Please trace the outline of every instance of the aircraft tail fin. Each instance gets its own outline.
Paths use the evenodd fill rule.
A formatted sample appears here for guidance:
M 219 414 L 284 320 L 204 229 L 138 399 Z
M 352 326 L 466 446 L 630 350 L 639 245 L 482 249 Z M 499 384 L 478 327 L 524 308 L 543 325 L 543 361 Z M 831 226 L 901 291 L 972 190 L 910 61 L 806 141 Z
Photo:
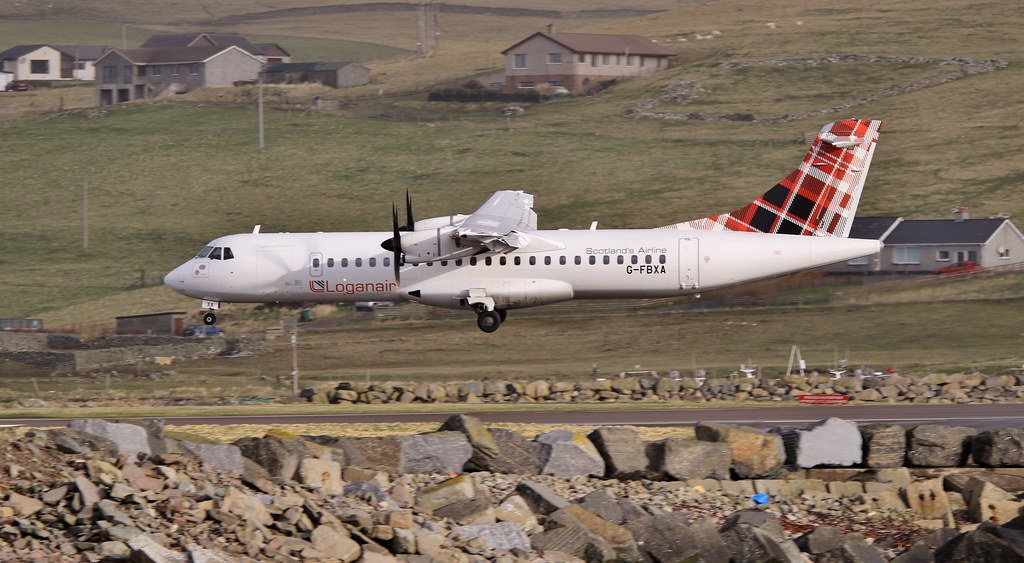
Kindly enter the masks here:
M 800 235 L 845 237 L 849 234 L 878 138 L 881 122 L 877 120 L 848 119 L 828 124 L 821 129 L 798 168 L 749 205 L 732 212 L 668 226 L 664 228 L 740 231 Z

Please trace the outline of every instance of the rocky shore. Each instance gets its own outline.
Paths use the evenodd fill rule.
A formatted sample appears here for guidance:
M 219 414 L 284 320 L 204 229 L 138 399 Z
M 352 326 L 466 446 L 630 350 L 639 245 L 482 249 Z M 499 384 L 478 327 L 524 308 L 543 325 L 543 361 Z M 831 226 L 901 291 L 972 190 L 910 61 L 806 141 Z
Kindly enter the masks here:
M 601 427 L 586 435 L 560 429 L 529 438 L 508 430 L 487 428 L 475 417 L 458 414 L 431 433 L 373 438 L 292 435 L 279 432 L 239 439 L 233 444 L 203 443 L 167 437 L 159 420 L 131 424 L 79 419 L 66 428 L 30 432 L 0 442 L 0 561 L 135 561 L 156 562 L 297 561 L 711 561 L 828 561 L 833 562 L 1024 561 L 1022 430 L 1008 429 L 978 433 L 969 428 L 929 425 L 906 430 L 890 425 L 859 425 L 839 419 L 766 432 L 751 428 L 701 424 L 695 441 L 672 438 L 645 443 L 628 427 Z

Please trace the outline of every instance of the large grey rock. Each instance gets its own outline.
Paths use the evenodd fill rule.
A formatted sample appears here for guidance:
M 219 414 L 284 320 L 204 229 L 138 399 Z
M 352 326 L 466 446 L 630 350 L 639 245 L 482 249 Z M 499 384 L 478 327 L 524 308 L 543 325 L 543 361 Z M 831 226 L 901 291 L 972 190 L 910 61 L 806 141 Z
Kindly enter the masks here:
M 840 529 L 830 526 L 820 526 L 798 537 L 795 542 L 802 552 L 808 553 L 814 555 L 821 554 L 840 547 L 845 543 L 845 533 Z
M 708 478 L 717 479 L 729 479 L 732 459 L 732 450 L 729 444 L 677 438 L 668 438 L 648 444 L 647 451 L 651 472 L 679 480 L 702 479 Z
M 496 520 L 495 510 L 493 505 L 486 495 L 478 494 L 466 499 L 461 499 L 434 510 L 433 515 L 438 518 L 447 518 L 461 525 L 477 525 L 494 524 Z
M 131 453 L 139 453 L 152 454 L 146 430 L 136 424 L 114 423 L 101 419 L 77 419 L 71 421 L 67 426 L 111 441 L 116 446 L 118 454 Z
M 964 465 L 970 453 L 970 441 L 977 432 L 974 428 L 968 427 L 933 425 L 920 425 L 908 431 L 907 456 L 907 464 L 924 467 L 954 467 Z
M 804 468 L 823 466 L 849 466 L 861 463 L 863 454 L 861 434 L 855 423 L 832 417 L 825 420 L 799 427 L 783 427 L 772 429 L 772 432 L 782 436 L 787 455 L 786 463 Z
M 1024 466 L 1024 429 L 1016 428 L 1001 429 L 981 432 L 973 438 L 972 451 L 974 461 L 980 465 L 990 467 L 1019 467 Z
M 732 471 L 738 479 L 768 478 L 774 476 L 781 470 L 785 460 L 785 452 L 782 437 L 751 427 L 698 423 L 695 428 L 697 440 L 726 443 L 732 450 Z
M 399 469 L 400 474 L 423 474 L 440 473 L 445 474 L 462 473 L 465 465 L 472 456 L 473 449 L 465 435 L 458 432 L 439 432 L 433 433 L 399 437 L 398 441 L 401 449 L 401 463 Z
M 242 455 L 265 469 L 270 476 L 291 480 L 295 478 L 299 467 L 300 461 L 304 458 L 313 456 L 309 447 L 302 439 L 294 438 L 283 438 L 278 436 L 269 435 L 262 437 L 243 437 L 232 443 L 239 448 Z
M 573 554 L 590 561 L 620 561 L 625 562 L 642 560 L 638 545 L 629 530 L 595 515 L 576 504 L 571 504 L 548 515 L 545 532 L 530 538 L 538 549 L 553 549 Z M 550 546 L 545 535 L 551 533 L 557 534 L 563 528 L 577 532 L 583 531 L 582 537 L 587 540 L 576 544 L 571 550 Z M 538 545 L 537 536 L 541 536 L 542 540 Z M 595 557 L 593 551 L 601 554 Z
M 776 514 L 759 510 L 740 510 L 729 515 L 718 531 L 737 563 L 773 560 L 796 563 L 804 561 L 794 541 L 788 539 L 784 530 L 779 522 Z
M 599 428 L 591 432 L 588 437 L 605 461 L 605 478 L 625 480 L 632 479 L 642 479 L 651 476 L 648 467 L 649 463 L 646 453 L 644 444 L 637 433 L 633 429 L 622 427 L 611 426 Z
M 416 506 L 422 510 L 433 511 L 453 503 L 474 497 L 477 493 L 473 479 L 468 475 L 460 475 L 419 491 L 416 497 Z
M 886 560 L 877 548 L 864 542 L 847 542 L 841 546 L 819 555 L 817 559 L 818 563 L 885 563 Z
M 117 445 L 109 439 L 89 433 L 79 429 L 70 428 L 57 428 L 45 431 L 47 436 L 58 450 L 64 453 L 76 455 L 81 455 L 91 452 L 98 452 L 112 457 L 117 455 L 118 451 Z
M 1024 562 L 1024 554 L 1008 542 L 983 529 L 976 530 L 964 533 L 951 540 L 939 548 L 935 554 L 935 563 L 960 563 L 964 562 L 977 563 L 1017 563 Z
M 605 469 L 605 462 L 596 448 L 585 435 L 564 430 L 555 430 L 537 436 L 534 440 L 534 449 L 537 455 L 540 465 L 539 473 L 567 479 L 578 476 L 591 476 L 600 477 L 604 475 Z
M 245 471 L 245 465 L 240 448 L 232 444 L 217 444 L 197 443 L 186 441 L 181 441 L 180 446 L 198 457 L 205 463 L 219 470 L 241 473 Z
M 623 508 L 615 498 L 605 489 L 597 489 L 580 498 L 576 503 L 589 512 L 611 522 L 618 524 L 624 524 Z
M 656 515 L 630 519 L 624 525 L 632 534 L 646 557 L 657 563 L 669 563 L 692 560 L 707 563 L 728 563 L 731 556 L 730 552 L 714 527 L 707 520 L 692 524 L 680 513 L 664 513 Z
M 903 465 L 906 457 L 906 449 L 907 433 L 903 428 L 894 424 L 877 423 L 860 426 L 860 430 L 863 442 L 864 460 L 864 465 L 873 468 L 880 468 L 899 467 Z
M 188 556 L 184 554 L 176 552 L 165 547 L 148 534 L 138 534 L 130 539 L 127 543 L 132 550 L 131 559 L 133 562 L 144 563 L 188 563 Z
M 480 538 L 490 547 L 508 550 L 519 549 L 529 552 L 533 547 L 528 536 L 517 526 L 511 522 L 501 522 L 494 524 L 476 525 L 456 527 L 453 531 L 467 538 Z
M 455 431 L 465 434 L 473 450 L 472 456 L 465 465 L 466 470 L 525 475 L 536 475 L 540 464 L 530 442 L 523 436 L 515 432 L 502 429 L 488 430 L 477 417 L 459 414 L 451 417 L 442 424 L 440 431 Z
M 535 514 L 542 515 L 547 515 L 568 505 L 569 502 L 557 494 L 545 485 L 529 480 L 525 479 L 520 481 L 516 488 L 516 493 L 522 498 Z

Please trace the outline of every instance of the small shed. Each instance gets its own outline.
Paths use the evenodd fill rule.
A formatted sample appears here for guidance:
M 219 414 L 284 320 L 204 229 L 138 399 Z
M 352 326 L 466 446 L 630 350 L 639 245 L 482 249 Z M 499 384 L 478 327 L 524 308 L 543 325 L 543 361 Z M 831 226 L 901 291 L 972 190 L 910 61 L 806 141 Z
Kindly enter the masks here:
M 161 312 L 157 313 L 116 317 L 116 332 L 121 335 L 134 334 L 164 334 L 182 336 L 187 322 L 187 314 L 183 312 Z
M 368 84 L 370 75 L 369 69 L 355 62 L 340 61 L 332 62 L 280 63 L 269 66 L 261 72 L 264 83 L 275 84 L 289 84 L 316 83 L 335 88 L 353 87 Z

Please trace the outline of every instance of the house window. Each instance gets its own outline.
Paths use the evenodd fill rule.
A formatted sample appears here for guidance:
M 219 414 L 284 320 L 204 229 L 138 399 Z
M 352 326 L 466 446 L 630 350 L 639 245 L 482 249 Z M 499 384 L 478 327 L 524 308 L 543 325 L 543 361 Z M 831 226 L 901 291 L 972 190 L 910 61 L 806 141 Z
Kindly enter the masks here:
M 136 72 L 137 76 L 142 77 L 146 76 L 146 67 L 144 66 L 139 66 L 136 68 Z
M 593 67 L 597 67 L 598 65 L 598 57 L 596 54 L 592 54 L 591 57 L 591 66 Z
M 30 61 L 30 74 L 49 74 L 50 70 L 50 61 L 45 59 L 34 59 Z
M 611 55 L 609 54 L 603 54 L 602 57 L 602 64 L 605 65 L 610 65 L 611 63 Z
M 199 64 L 197 63 L 191 63 L 189 66 L 189 74 L 192 75 L 198 75 L 199 73 Z
M 863 257 L 857 258 L 847 261 L 847 264 L 853 266 L 862 266 L 869 265 L 871 260 L 871 256 L 865 256 Z
M 102 73 L 103 81 L 107 83 L 111 83 L 116 82 L 117 76 L 117 66 L 103 66 L 102 69 Z
M 151 67 L 151 73 L 150 71 L 151 76 L 160 76 L 161 74 L 161 66 L 159 65 L 154 65 Z
M 560 81 L 550 81 L 549 80 L 548 85 L 554 87 L 558 86 L 562 86 L 562 81 L 558 80 Z
M 177 64 L 172 64 L 171 67 L 171 76 L 175 76 L 179 75 L 179 65 Z
M 627 58 L 626 62 L 627 66 L 635 66 L 636 64 L 636 56 L 634 55 L 628 55 Z
M 124 65 L 122 68 L 122 81 L 129 84 L 133 82 L 134 70 L 133 66 L 129 65 Z
M 514 68 L 523 69 L 527 68 L 527 54 L 514 54 Z
M 656 68 L 661 69 L 665 67 L 665 62 L 667 61 L 663 58 L 657 58 L 656 61 L 657 61 Z
M 622 55 L 616 55 L 616 65 L 621 66 L 622 64 Z
M 997 254 L 999 259 L 1005 260 L 1010 258 L 1010 248 L 1002 246 L 997 249 Z
M 534 82 L 532 81 L 522 81 L 518 83 L 518 88 L 523 89 L 530 89 L 534 88 Z
M 951 259 L 950 251 L 946 250 L 937 250 L 936 253 L 936 261 L 950 261 Z
M 548 53 L 548 64 L 558 64 L 562 63 L 562 53 L 559 52 L 555 53 Z
M 895 247 L 893 254 L 893 264 L 920 264 L 920 251 L 919 247 Z
M 585 63 L 586 61 L 586 54 L 584 53 L 580 53 L 579 56 L 579 63 Z

